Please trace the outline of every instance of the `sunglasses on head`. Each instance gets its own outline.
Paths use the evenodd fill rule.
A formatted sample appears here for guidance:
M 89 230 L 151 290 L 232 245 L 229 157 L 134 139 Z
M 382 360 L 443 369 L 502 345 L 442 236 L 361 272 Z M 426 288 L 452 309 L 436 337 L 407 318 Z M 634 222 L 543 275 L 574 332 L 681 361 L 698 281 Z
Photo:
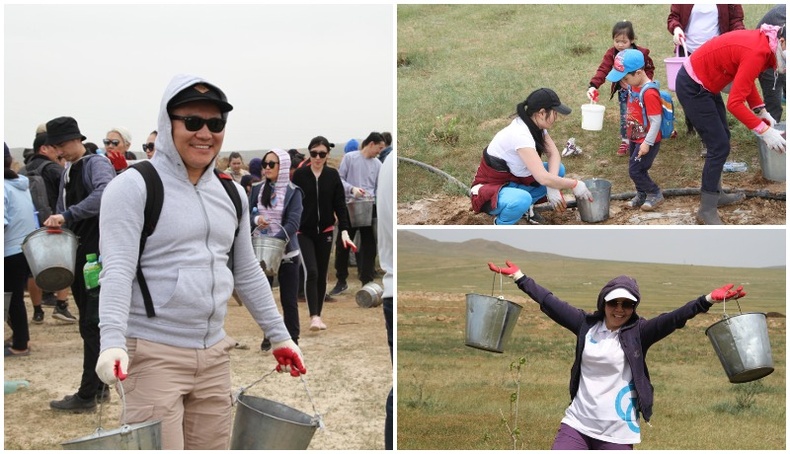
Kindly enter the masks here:
M 120 142 L 119 140 L 112 139 L 114 140 L 107 139 L 103 139 L 103 143 L 105 146 L 109 146 L 111 143 L 113 146 L 117 146 L 121 143 Z
M 617 306 L 621 306 L 622 308 L 627 310 L 631 310 L 635 308 L 636 303 L 632 301 L 625 301 L 609 300 L 611 301 L 606 301 L 606 306 L 613 309 L 619 307 Z
M 314 158 L 319 157 L 322 159 L 326 157 L 328 153 L 329 152 L 324 152 L 310 151 L 310 156 Z
M 212 118 L 206 119 L 196 116 L 186 116 L 170 115 L 171 120 L 179 120 L 183 121 L 186 129 L 191 132 L 196 132 L 203 128 L 204 124 L 208 126 L 209 131 L 216 133 L 223 131 L 227 120 L 220 118 Z
M 274 169 L 278 164 L 278 162 L 274 161 L 266 161 L 262 163 L 262 167 L 265 168 Z
M 148 142 L 150 143 L 146 143 L 142 144 L 142 148 L 144 152 L 147 151 L 153 151 L 154 149 L 154 143 L 152 142 Z

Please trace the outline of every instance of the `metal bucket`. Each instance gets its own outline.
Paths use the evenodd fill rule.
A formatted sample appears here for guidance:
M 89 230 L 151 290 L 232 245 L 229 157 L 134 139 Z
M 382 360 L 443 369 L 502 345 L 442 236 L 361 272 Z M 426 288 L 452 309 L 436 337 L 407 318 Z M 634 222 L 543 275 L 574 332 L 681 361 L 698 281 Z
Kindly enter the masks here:
M 466 338 L 465 345 L 475 348 L 499 353 L 503 353 L 523 306 L 501 298 L 478 294 L 466 294 Z
M 373 214 L 374 200 L 369 198 L 364 199 L 355 199 L 347 201 L 347 205 L 351 226 L 352 227 L 363 227 L 372 226 Z
M 725 318 L 706 329 L 706 334 L 710 340 L 731 383 L 743 383 L 759 379 L 771 374 L 774 370 L 768 334 L 766 313 L 744 313 L 730 317 L 725 315 Z
M 577 206 L 582 221 L 590 223 L 601 222 L 609 218 L 609 213 L 611 190 L 611 184 L 608 180 L 593 178 L 584 181 L 591 193 L 593 198 L 593 202 L 583 199 L 577 199 Z
M 253 248 L 257 259 L 267 275 L 272 276 L 277 274 L 285 249 L 287 242 L 281 239 L 269 236 L 252 237 Z
M 53 292 L 68 288 L 73 281 L 78 243 L 77 235 L 66 229 L 62 229 L 43 227 L 32 232 L 25 237 L 22 244 L 22 250 L 29 265 L 32 274 L 38 287 L 45 291 Z
M 249 396 L 242 393 L 237 398 L 238 404 L 234 420 L 230 450 L 253 450 L 257 449 L 266 450 L 303 450 L 307 449 L 319 423 L 314 417 L 280 403 L 260 397 Z
M 768 148 L 762 139 L 757 138 L 759 146 L 759 161 L 762 171 L 763 177 L 771 181 L 782 182 L 786 181 L 786 153 L 778 153 Z M 782 131 L 786 131 L 786 124 L 783 122 L 775 124 L 775 129 Z
M 161 450 L 161 421 L 156 420 L 135 424 L 124 424 L 120 428 L 109 430 L 98 428 L 94 434 L 61 443 L 63 449 L 70 450 Z
M 362 287 L 355 295 L 356 302 L 360 307 L 369 308 L 380 306 L 382 304 L 383 288 L 378 284 L 374 282 L 369 282 Z

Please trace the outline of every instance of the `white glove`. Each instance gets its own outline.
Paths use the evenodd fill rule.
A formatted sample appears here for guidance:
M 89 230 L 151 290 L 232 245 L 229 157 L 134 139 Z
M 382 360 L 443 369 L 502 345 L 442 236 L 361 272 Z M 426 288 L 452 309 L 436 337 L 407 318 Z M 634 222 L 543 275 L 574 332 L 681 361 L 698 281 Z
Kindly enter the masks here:
M 348 233 L 345 229 L 341 233 L 341 237 L 343 244 L 344 248 L 348 249 L 349 247 L 353 250 L 351 251 L 356 253 L 357 249 L 356 245 L 353 242 L 350 238 Z
M 768 125 L 773 128 L 776 124 L 776 121 L 764 107 L 763 109 L 761 109 L 759 114 L 757 114 L 758 117 L 762 119 L 766 120 Z
M 121 348 L 113 347 L 115 348 L 109 348 L 103 351 L 98 358 L 95 370 L 101 381 L 109 385 L 115 384 L 119 378 L 124 379 L 127 374 L 129 358 L 127 352 Z M 116 363 L 120 364 L 116 373 Z
M 566 203 L 562 194 L 560 190 L 555 188 L 547 187 L 547 197 L 550 204 L 552 208 L 556 209 L 560 207 L 564 209 L 566 207 Z
M 767 128 L 759 137 L 765 142 L 767 147 L 772 150 L 779 153 L 784 153 L 786 146 L 786 139 L 782 135 L 780 131 L 774 128 Z
M 572 191 L 577 200 L 577 201 L 581 199 L 586 199 L 591 202 L 593 201 L 592 195 L 584 182 L 580 180 L 576 180 L 576 184 L 572 189 Z
M 356 198 L 361 198 L 365 196 L 365 192 L 362 188 L 354 187 L 353 187 L 351 191 L 353 196 Z
M 307 372 L 303 359 L 302 353 L 300 349 L 292 339 L 288 339 L 285 341 L 273 343 L 272 348 L 272 353 L 278 363 L 276 370 L 279 372 L 289 372 L 292 376 L 297 377 L 302 374 L 306 374 Z
M 681 44 L 686 41 L 685 33 L 683 32 L 682 28 L 676 26 L 673 32 L 673 43 L 677 46 L 683 45 Z
M 588 99 L 592 102 L 597 102 L 598 100 L 599 95 L 598 90 L 594 87 L 589 87 L 589 88 L 586 94 L 587 94 Z

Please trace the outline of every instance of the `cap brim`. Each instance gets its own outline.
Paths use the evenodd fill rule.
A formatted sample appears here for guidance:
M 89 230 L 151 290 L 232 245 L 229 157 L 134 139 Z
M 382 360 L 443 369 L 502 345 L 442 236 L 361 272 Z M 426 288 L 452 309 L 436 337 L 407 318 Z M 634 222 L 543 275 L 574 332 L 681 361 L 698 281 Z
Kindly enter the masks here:
M 572 109 L 567 106 L 563 104 L 560 104 L 557 106 L 552 107 L 552 109 L 560 114 L 565 115 L 569 115 L 572 111 Z
M 625 298 L 635 302 L 638 300 L 631 292 L 624 288 L 616 288 L 604 296 L 604 301 L 609 301 L 614 300 L 620 298 Z
M 606 80 L 612 82 L 618 82 L 625 76 L 626 72 L 623 71 L 623 72 L 612 69 L 606 77 Z
M 73 134 L 69 134 L 58 136 L 54 136 L 48 135 L 47 139 L 44 145 L 57 145 L 64 142 L 75 139 L 79 138 L 81 142 L 87 140 L 87 137 L 79 133 L 75 133 Z
M 190 98 L 182 99 L 175 103 L 167 105 L 168 110 L 172 109 L 176 107 L 195 102 L 203 102 L 212 103 L 218 106 L 221 113 L 225 113 L 233 110 L 233 106 L 227 102 L 214 99 L 208 99 L 204 97 L 192 97 Z

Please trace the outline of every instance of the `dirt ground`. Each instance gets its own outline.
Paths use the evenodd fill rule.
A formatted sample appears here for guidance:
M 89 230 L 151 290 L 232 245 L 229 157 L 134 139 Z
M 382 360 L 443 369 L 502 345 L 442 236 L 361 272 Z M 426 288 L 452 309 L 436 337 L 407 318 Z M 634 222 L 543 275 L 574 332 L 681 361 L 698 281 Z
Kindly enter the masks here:
M 309 449 L 384 449 L 385 402 L 393 381 L 385 324 L 381 306 L 367 309 L 356 305 L 355 295 L 362 285 L 357 281 L 349 280 L 349 289 L 324 306 L 323 319 L 328 326 L 327 331 L 309 332 L 309 316 L 306 303 L 300 302 L 301 337 L 299 344 L 304 354 L 308 372 L 305 379 L 318 413 L 322 416 L 325 429 L 316 431 Z M 78 387 L 82 360 L 81 340 L 76 324 L 64 324 L 51 318 L 52 308 L 45 307 L 45 324 L 31 326 L 31 354 L 27 357 L 10 358 L 4 361 L 5 380 L 29 380 L 30 387 L 4 396 L 4 449 L 60 449 L 61 442 L 92 434 L 98 425 L 98 413 L 76 414 L 55 412 L 49 408 L 49 402 L 74 393 Z M 272 354 L 259 351 L 262 334 L 247 310 L 231 298 L 225 326 L 227 333 L 249 349 L 234 349 L 231 354 L 232 382 L 234 392 L 251 384 L 273 369 L 276 364 Z M 273 374 L 246 391 L 247 395 L 265 397 L 312 415 L 313 409 L 301 380 L 282 374 Z M 111 403 L 103 405 L 102 427 L 109 430 L 119 427 L 121 404 L 118 392 L 113 391 Z M 29 318 L 33 314 L 30 302 L 26 299 Z M 76 308 L 72 302 L 69 306 L 76 316 Z M 11 334 L 6 323 L 5 338 Z M 280 297 L 275 287 L 275 297 Z
M 699 206 L 699 196 L 668 196 L 657 210 L 650 212 L 625 208 L 625 200 L 611 200 L 608 220 L 599 223 L 591 224 L 582 221 L 577 209 L 571 208 L 562 213 L 538 210 L 540 214 L 552 225 L 696 225 L 695 213 Z M 442 195 L 419 200 L 412 203 L 399 203 L 397 209 L 397 222 L 401 225 L 492 225 L 493 217 L 486 214 L 472 212 L 469 197 Z M 749 197 L 741 203 L 719 208 L 719 214 L 723 222 L 730 225 L 786 225 L 786 201 L 756 197 Z M 785 194 L 785 183 L 774 183 L 757 176 L 753 181 L 738 188 L 747 191 L 766 191 L 773 194 Z M 518 224 L 526 224 L 526 220 L 522 219 Z

